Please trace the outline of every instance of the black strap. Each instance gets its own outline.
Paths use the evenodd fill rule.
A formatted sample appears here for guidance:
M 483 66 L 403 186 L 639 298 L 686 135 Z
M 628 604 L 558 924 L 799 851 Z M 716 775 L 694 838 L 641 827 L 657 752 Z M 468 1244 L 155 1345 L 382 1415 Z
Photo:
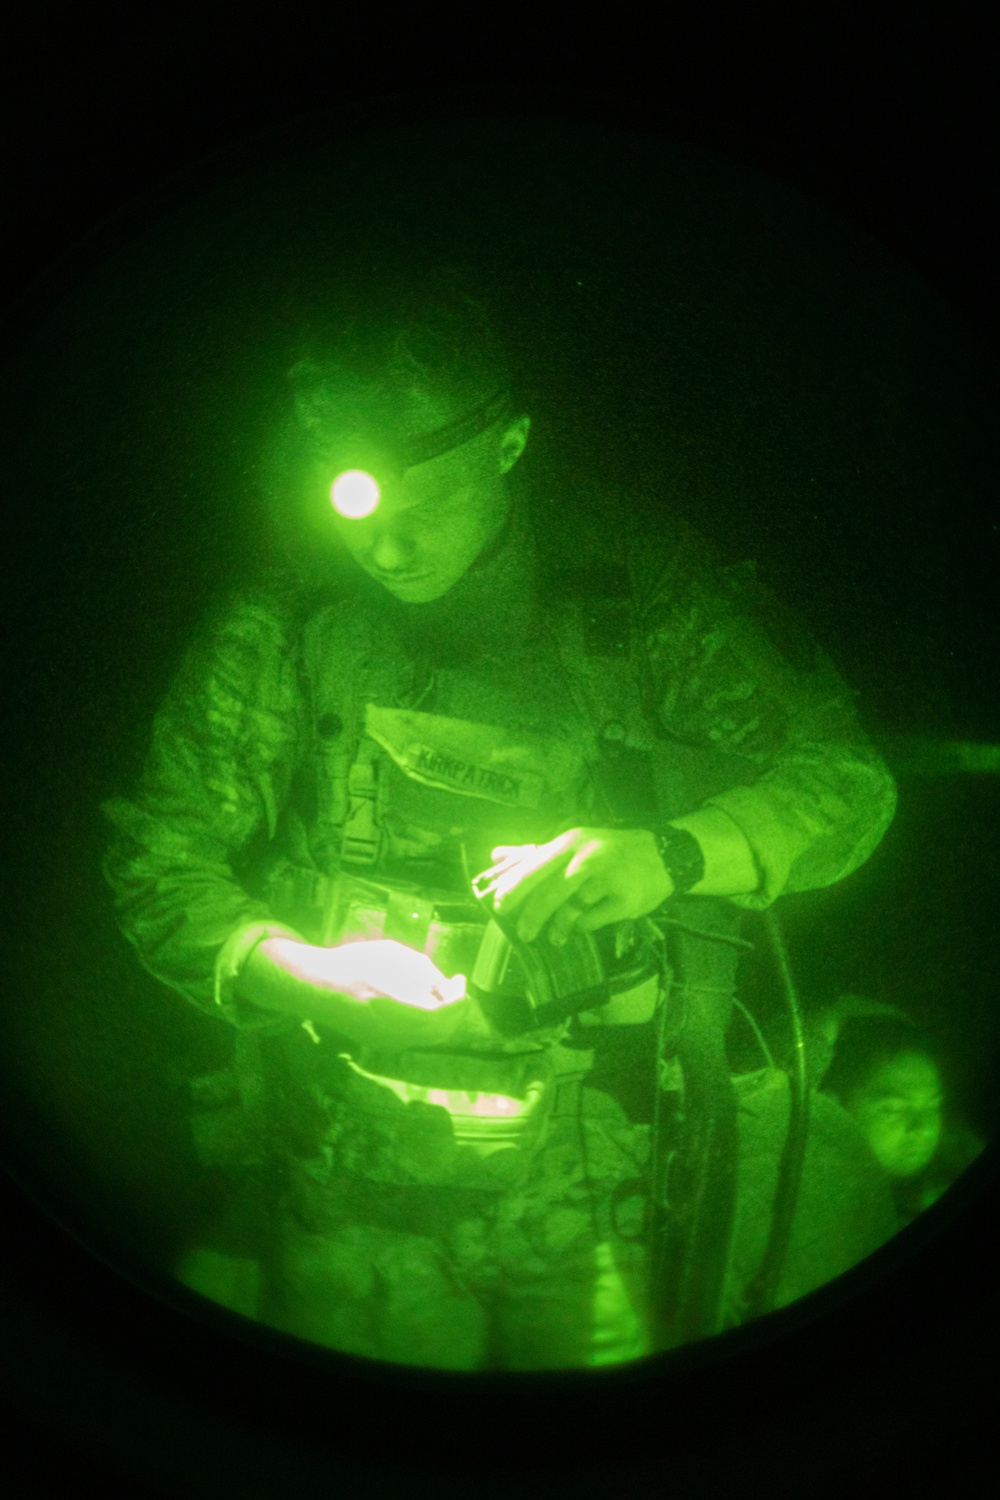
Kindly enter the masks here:
M 719 1331 L 735 1210 L 737 1159 L 737 1102 L 723 1042 L 734 987 L 738 949 L 675 929 L 669 933 L 668 958 L 672 979 L 662 1010 L 656 1062 L 658 1077 L 668 1049 L 680 1062 L 684 1085 L 682 1106 L 672 1110 L 664 1089 L 657 1087 L 651 1162 L 649 1308 L 655 1348 L 674 1348 Z
M 404 470 L 438 456 L 471 440 L 511 411 L 511 401 L 507 391 L 501 391 L 465 415 L 433 431 L 410 440 L 400 448 L 400 461 Z

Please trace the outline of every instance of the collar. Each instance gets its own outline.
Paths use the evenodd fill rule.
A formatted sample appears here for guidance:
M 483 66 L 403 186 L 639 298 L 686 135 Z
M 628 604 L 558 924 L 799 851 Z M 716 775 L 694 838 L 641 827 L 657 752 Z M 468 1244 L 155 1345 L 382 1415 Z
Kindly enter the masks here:
M 387 596 L 387 616 L 405 648 L 443 666 L 510 652 L 527 639 L 536 623 L 539 597 L 537 552 L 524 505 L 515 500 L 502 530 L 455 585 L 439 599 L 426 604 L 406 604 Z

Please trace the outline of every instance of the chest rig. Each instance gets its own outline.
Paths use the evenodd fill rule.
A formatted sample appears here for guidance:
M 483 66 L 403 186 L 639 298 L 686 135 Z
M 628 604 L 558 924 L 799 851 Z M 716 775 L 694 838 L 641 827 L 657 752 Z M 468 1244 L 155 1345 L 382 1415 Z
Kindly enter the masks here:
M 392 891 L 384 934 L 423 948 L 435 906 L 482 914 L 471 894 L 472 877 L 490 863 L 493 846 L 545 841 L 577 823 L 645 827 L 691 806 L 697 796 L 682 747 L 674 746 L 666 758 L 649 729 L 632 669 L 624 604 L 598 609 L 573 598 L 554 612 L 545 635 L 503 661 L 490 657 L 470 667 L 438 670 L 407 657 L 379 621 L 328 612 L 307 644 L 307 669 L 313 699 L 312 812 L 306 837 L 309 864 L 315 874 L 310 931 L 317 941 L 336 943 L 353 934 L 330 884 L 347 875 Z
M 686 811 L 734 779 L 717 754 L 654 733 L 638 679 L 642 668 L 632 648 L 627 598 L 567 598 L 551 617 L 547 636 L 504 661 L 493 656 L 467 668 L 439 670 L 406 654 L 401 643 L 377 617 L 345 606 L 330 606 L 311 621 L 306 633 L 304 671 L 311 706 L 312 742 L 306 750 L 296 835 L 285 841 L 285 868 L 298 865 L 301 878 L 289 894 L 315 941 L 334 942 L 342 938 L 327 882 L 343 871 L 468 902 L 471 877 L 488 864 L 493 845 L 544 841 L 577 822 L 643 827 Z M 420 932 L 400 910 L 389 924 L 404 941 Z
M 390 938 L 427 953 L 446 975 L 473 973 L 488 918 L 470 888 L 496 845 L 542 842 L 575 825 L 647 827 L 693 806 L 709 792 L 704 755 L 657 739 L 649 724 L 638 681 L 626 591 L 567 594 L 548 615 L 546 630 L 501 658 L 439 670 L 405 651 L 391 629 L 375 615 L 332 605 L 308 624 L 302 652 L 314 723 L 295 854 L 278 866 L 271 887 L 271 908 L 313 941 L 331 945 L 353 939 Z M 354 1047 L 339 1054 L 341 1089 L 351 1097 L 351 1111 L 401 1148 L 367 1152 L 369 1159 L 391 1160 L 388 1181 L 469 1182 L 469 1159 L 487 1160 L 494 1176 L 536 1138 L 560 1090 L 589 1072 L 593 1056 L 578 1044 L 566 1047 L 566 1021 L 507 1040 L 491 1035 L 458 1049 L 377 1056 Z M 651 934 L 624 923 L 599 937 L 582 934 L 554 954 L 557 990 L 597 989 L 608 965 Z M 651 1020 L 661 991 L 655 976 L 579 1018 L 584 1027 Z

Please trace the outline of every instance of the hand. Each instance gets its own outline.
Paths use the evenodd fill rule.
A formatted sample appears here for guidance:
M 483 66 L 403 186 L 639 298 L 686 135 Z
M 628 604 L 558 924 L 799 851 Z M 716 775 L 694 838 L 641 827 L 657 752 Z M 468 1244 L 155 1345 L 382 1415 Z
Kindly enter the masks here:
M 360 1001 L 382 1000 L 423 1011 L 436 1011 L 465 997 L 465 976 L 445 977 L 428 956 L 394 940 L 380 939 L 344 943 L 335 948 L 313 950 L 320 955 L 327 955 L 329 986 Z M 318 958 L 314 972 L 322 984 L 323 958 Z
M 394 1051 L 414 1046 L 443 1044 L 453 1039 L 473 1002 L 466 998 L 466 982 L 464 974 L 447 979 L 428 956 L 389 939 L 345 943 L 336 950 L 337 958 L 334 968 L 338 984 L 349 984 L 349 993 L 364 1004 L 361 1039 L 379 1050 Z
M 466 980 L 462 974 L 448 979 L 427 956 L 390 939 L 350 942 L 327 948 L 275 937 L 262 944 L 261 961 L 275 964 L 292 986 L 292 992 L 284 991 L 281 1005 L 379 1050 L 394 1051 L 449 1042 L 464 1021 L 473 1002 L 466 998 Z
M 555 946 L 563 945 L 574 928 L 592 932 L 616 922 L 639 918 L 656 909 L 673 891 L 672 881 L 660 858 L 655 839 L 649 831 L 575 828 L 542 845 L 500 846 L 491 851 L 496 863 L 476 880 L 478 888 L 492 894 L 499 917 L 515 919 L 515 932 L 521 941 L 532 941 L 548 923 L 548 938 Z

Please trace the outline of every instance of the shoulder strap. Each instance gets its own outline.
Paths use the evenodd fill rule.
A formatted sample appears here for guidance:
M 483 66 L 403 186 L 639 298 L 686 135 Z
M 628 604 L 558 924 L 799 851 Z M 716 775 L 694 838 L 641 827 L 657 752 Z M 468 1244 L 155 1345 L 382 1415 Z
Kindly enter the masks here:
M 369 868 L 377 863 L 381 842 L 381 831 L 377 818 L 377 782 L 376 759 L 379 749 L 375 741 L 362 734 L 347 780 L 348 803 L 341 842 L 341 862 L 353 867 Z
M 594 779 L 607 815 L 626 824 L 644 825 L 658 817 L 655 786 L 647 749 L 654 730 L 646 715 L 643 687 L 644 657 L 641 648 L 636 590 L 626 538 L 621 536 L 599 565 L 592 565 L 570 577 L 558 633 L 562 665 L 576 703 L 593 736 L 592 764 Z
M 376 865 L 382 842 L 378 796 L 378 766 L 380 747 L 366 732 L 366 708 L 371 701 L 386 705 L 409 704 L 421 687 L 414 676 L 415 664 L 401 654 L 393 639 L 367 611 L 346 599 L 314 623 L 310 669 L 318 696 L 315 704 L 321 776 L 326 796 L 318 814 L 323 824 L 321 841 L 340 862 L 358 870 Z M 333 733 L 323 735 L 323 719 L 328 720 Z

